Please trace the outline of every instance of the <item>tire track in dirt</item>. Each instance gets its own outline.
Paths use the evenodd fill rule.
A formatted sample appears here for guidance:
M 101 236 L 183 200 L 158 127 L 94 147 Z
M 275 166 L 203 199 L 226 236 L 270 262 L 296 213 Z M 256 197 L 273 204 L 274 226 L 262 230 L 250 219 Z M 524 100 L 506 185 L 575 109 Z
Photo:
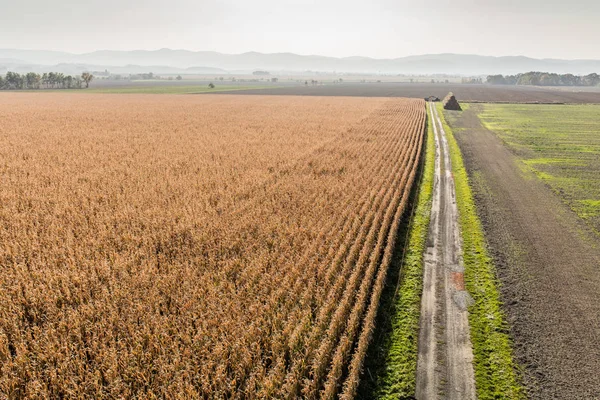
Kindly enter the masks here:
M 470 339 L 467 306 L 472 300 L 464 287 L 464 266 L 462 258 L 462 247 L 458 222 L 458 213 L 448 145 L 444 129 L 433 104 L 429 103 L 436 143 L 435 171 L 432 208 L 424 266 L 423 293 L 422 297 L 417 372 L 416 398 L 426 400 L 439 398 L 454 399 L 475 399 L 475 386 L 472 347 Z

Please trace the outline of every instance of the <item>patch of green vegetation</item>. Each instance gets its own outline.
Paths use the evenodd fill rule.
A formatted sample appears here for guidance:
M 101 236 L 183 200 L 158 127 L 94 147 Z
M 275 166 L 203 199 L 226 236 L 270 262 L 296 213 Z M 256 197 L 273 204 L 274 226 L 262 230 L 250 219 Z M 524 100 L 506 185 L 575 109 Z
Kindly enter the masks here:
M 525 399 L 525 392 L 521 382 L 519 370 L 513 356 L 512 342 L 508 333 L 508 328 L 501 304 L 494 264 L 488 253 L 481 222 L 478 217 L 469 181 L 460 150 L 450 128 L 445 120 L 442 106 L 437 106 L 447 135 L 455 184 L 460 228 L 463 241 L 463 256 L 465 267 L 465 280 L 466 288 L 476 302 L 469 308 L 469 320 L 474 357 L 474 365 L 477 395 L 479 400 L 496 399 Z
M 195 85 L 146 85 L 142 85 L 138 86 L 113 87 L 103 88 L 99 88 L 83 90 L 79 90 L 76 92 L 87 93 L 122 94 L 189 94 L 213 92 L 233 91 L 255 89 L 273 88 L 274 87 L 260 86 L 247 86 L 225 85 L 221 86 L 217 84 L 215 88 L 209 88 L 208 85 L 203 86 Z
M 499 136 L 506 144 L 523 162 L 526 167 L 541 179 L 580 217 L 597 233 L 600 234 L 600 214 L 594 205 L 600 198 L 600 105 L 535 105 L 485 104 L 479 116 L 484 125 Z
M 591 218 L 595 217 L 600 216 L 600 200 L 590 199 L 585 200 L 576 200 L 574 207 L 578 215 L 585 219 Z
M 394 277 L 390 273 L 390 289 L 386 300 L 382 299 L 381 310 L 383 322 L 378 329 L 383 325 L 385 330 L 373 344 L 374 348 L 366 365 L 368 373 L 363 382 L 358 398 L 373 399 L 414 399 L 416 387 L 416 374 L 418 350 L 418 339 L 423 270 L 423 255 L 425 250 L 431 210 L 435 159 L 435 143 L 432 125 L 428 124 L 425 150 L 421 178 L 415 188 L 413 216 L 403 229 L 406 242 L 404 246 L 399 246 L 398 274 Z
M 529 166 L 544 165 L 550 165 L 550 164 L 566 166 L 585 166 L 585 162 L 580 160 L 563 158 L 564 159 L 556 158 L 531 158 L 533 159 L 524 160 L 525 164 Z

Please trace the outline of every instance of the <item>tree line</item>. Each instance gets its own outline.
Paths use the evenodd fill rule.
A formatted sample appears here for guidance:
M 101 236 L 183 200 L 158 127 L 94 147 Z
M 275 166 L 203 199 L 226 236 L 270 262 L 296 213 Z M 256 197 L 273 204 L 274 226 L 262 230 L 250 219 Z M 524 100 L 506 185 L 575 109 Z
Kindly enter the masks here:
M 93 74 L 86 72 L 82 73 L 81 76 L 73 76 L 60 73 L 52 72 L 40 74 L 32 72 L 21 74 L 9 71 L 4 77 L 0 75 L 0 90 L 25 90 L 29 89 L 33 90 L 42 89 L 75 89 L 88 88 L 90 83 L 94 78 Z
M 509 75 L 505 76 L 501 75 L 491 75 L 487 77 L 487 83 L 491 84 L 510 85 L 523 85 L 546 86 L 596 86 L 600 85 L 600 75 L 593 73 L 583 76 L 578 76 L 571 74 L 561 74 L 542 72 L 528 72 L 523 74 Z

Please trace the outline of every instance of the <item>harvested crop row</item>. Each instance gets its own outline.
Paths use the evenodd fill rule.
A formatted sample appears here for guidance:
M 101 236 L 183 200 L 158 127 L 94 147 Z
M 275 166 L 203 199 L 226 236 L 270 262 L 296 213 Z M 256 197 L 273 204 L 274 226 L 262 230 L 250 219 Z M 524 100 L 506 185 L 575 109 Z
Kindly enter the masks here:
M 141 397 L 161 396 L 248 398 L 338 396 L 341 389 L 350 394 L 362 359 L 388 257 L 420 156 L 426 112 L 421 100 L 228 96 L 133 96 L 6 93 L 0 96 L 0 156 L 4 162 L 0 170 L 0 262 L 3 274 L 0 285 L 0 393 L 15 397 L 40 396 Z
M 376 206 L 375 197 L 382 185 L 386 186 L 390 183 L 389 179 L 377 183 L 370 192 L 366 191 L 357 205 L 363 207 L 351 208 L 351 201 L 346 208 L 352 218 L 347 220 L 344 229 L 340 232 L 344 237 L 343 246 L 334 246 L 329 249 L 328 257 L 316 275 L 317 279 L 312 279 L 309 288 L 302 293 L 301 305 L 313 301 L 315 296 L 319 296 L 320 301 L 327 292 L 322 289 L 326 286 L 318 282 L 332 282 L 333 277 L 338 276 L 339 268 L 341 268 L 343 259 L 356 239 L 361 223 L 361 216 L 368 213 L 369 209 Z M 372 178 L 379 176 L 379 172 L 389 168 L 389 164 L 399 156 L 402 150 L 400 146 L 395 146 L 389 141 L 385 154 L 380 161 L 376 171 L 368 171 L 368 176 Z M 292 368 L 293 372 L 288 374 L 286 381 L 288 388 L 285 392 L 296 391 L 304 370 L 300 369 L 300 363 L 296 363 Z M 294 344 L 289 346 L 292 350 L 296 348 L 312 350 L 310 346 L 306 346 L 303 341 L 301 346 L 297 346 L 312 324 L 304 322 L 293 332 Z M 308 321 L 314 319 L 312 307 L 304 307 L 303 312 L 308 314 Z M 333 267 L 325 268 L 333 257 Z M 346 233 L 346 228 L 351 228 L 350 232 Z M 343 278 L 338 278 L 338 282 L 343 282 Z M 331 305 L 327 309 L 331 310 Z
M 310 305 L 316 295 L 321 296 L 325 295 L 323 282 L 331 283 L 333 277 L 337 276 L 344 256 L 356 239 L 361 220 L 360 216 L 364 215 L 373 207 L 377 205 L 375 196 L 382 185 L 387 186 L 392 182 L 389 178 L 383 181 L 377 181 L 380 173 L 389 167 L 389 163 L 398 158 L 403 150 L 401 146 L 393 145 L 393 134 L 386 143 L 386 149 L 382 152 L 379 162 L 373 164 L 374 170 L 370 165 L 364 169 L 363 176 L 360 180 L 367 183 L 367 187 L 374 187 L 369 191 L 365 191 L 359 201 L 348 201 L 344 207 L 345 211 L 343 217 L 344 227 L 338 230 L 338 242 L 330 247 L 326 258 L 320 264 L 320 269 L 315 273 L 304 274 L 309 280 L 308 290 L 303 291 L 299 300 L 288 291 L 286 296 L 294 300 L 299 311 L 303 313 L 304 317 L 301 321 L 300 325 L 296 327 L 289 348 L 292 353 L 295 349 L 307 347 L 298 345 L 304 334 L 311 324 L 306 322 L 313 319 L 313 311 Z M 294 372 L 286 378 L 287 385 L 297 389 L 302 374 L 294 367 Z M 371 153 L 363 150 L 364 157 L 374 157 Z M 363 121 L 367 126 L 371 126 L 370 121 Z M 359 196 L 361 192 L 356 192 L 355 197 Z M 337 280 L 343 283 L 343 278 Z M 344 240 L 340 246 L 340 239 Z M 304 273 L 308 270 L 300 270 Z M 287 389 L 294 392 L 295 390 Z
M 381 194 L 384 199 L 382 208 L 370 210 L 370 214 L 373 218 L 368 234 L 358 256 L 358 260 L 354 259 L 347 260 L 346 274 L 340 276 L 339 282 L 345 286 L 343 296 L 332 301 L 339 305 L 328 328 L 325 338 L 320 338 L 319 358 L 313 366 L 313 380 L 311 384 L 311 389 L 318 388 L 324 367 L 329 364 L 332 356 L 331 352 L 336 343 L 344 343 L 343 346 L 349 346 L 352 342 L 352 337 L 340 341 L 343 330 L 348 321 L 352 324 L 352 313 L 354 317 L 354 322 L 358 321 L 357 312 L 360 316 L 360 308 L 365 305 L 367 292 L 375 269 L 379 262 L 379 257 L 385 236 L 390 224 L 390 212 L 398 208 L 400 198 L 405 191 L 406 173 L 411 171 L 410 164 L 407 154 L 412 154 L 416 143 L 413 143 L 399 159 L 399 167 L 390 169 L 396 178 L 395 182 L 385 188 L 385 195 Z M 333 362 L 334 369 L 333 374 L 338 373 L 343 364 L 340 360 L 338 354 L 338 360 Z M 311 396 L 311 391 L 305 391 L 304 395 Z M 334 389 L 330 386 L 329 393 Z

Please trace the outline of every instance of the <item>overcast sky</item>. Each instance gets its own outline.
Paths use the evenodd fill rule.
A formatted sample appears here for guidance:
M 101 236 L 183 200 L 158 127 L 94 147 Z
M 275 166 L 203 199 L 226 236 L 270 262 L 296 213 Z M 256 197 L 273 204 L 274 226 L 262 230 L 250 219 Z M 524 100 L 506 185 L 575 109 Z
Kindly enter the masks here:
M 47 49 L 81 53 L 104 49 L 121 50 L 166 48 L 196 50 L 212 50 L 227 53 L 239 53 L 249 51 L 349 56 L 357 55 L 386 58 L 429 53 L 463 53 L 499 56 L 504 55 L 524 55 L 539 58 L 600 59 L 600 0 L 421 0 L 317 0 L 87 0 L 0 0 L 0 48 Z

